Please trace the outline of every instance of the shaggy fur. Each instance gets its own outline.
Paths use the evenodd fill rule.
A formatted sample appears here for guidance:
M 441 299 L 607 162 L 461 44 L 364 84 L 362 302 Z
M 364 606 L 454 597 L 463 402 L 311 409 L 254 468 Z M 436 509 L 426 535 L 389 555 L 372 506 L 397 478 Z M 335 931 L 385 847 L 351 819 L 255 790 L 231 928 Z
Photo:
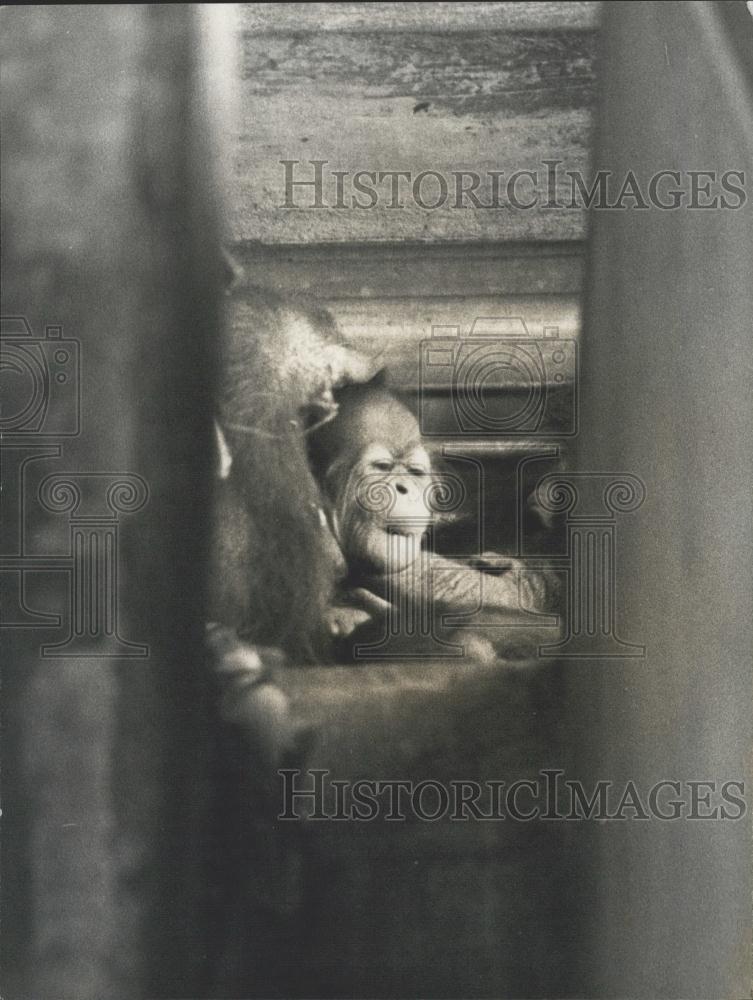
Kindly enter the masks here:
M 210 618 L 234 627 L 250 643 L 280 647 L 292 660 L 312 661 L 325 657 L 328 636 L 325 621 L 336 579 L 343 569 L 340 554 L 328 531 L 323 529 L 320 492 L 309 466 L 305 441 L 305 428 L 333 415 L 332 389 L 343 381 L 363 381 L 373 373 L 370 361 L 340 343 L 332 317 L 316 303 L 280 297 L 242 282 L 231 290 L 222 352 L 218 420 L 233 459 L 227 479 L 218 480 L 215 513 Z

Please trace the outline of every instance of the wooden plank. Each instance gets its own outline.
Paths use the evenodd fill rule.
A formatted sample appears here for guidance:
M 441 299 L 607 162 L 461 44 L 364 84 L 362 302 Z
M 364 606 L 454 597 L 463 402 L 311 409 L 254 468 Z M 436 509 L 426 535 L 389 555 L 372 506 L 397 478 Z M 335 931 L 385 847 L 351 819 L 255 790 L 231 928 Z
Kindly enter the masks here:
M 493 361 L 499 352 L 519 351 L 509 345 L 517 343 L 535 353 L 534 371 L 543 371 L 542 381 L 572 386 L 575 380 L 577 361 L 576 343 L 580 324 L 579 301 L 572 296 L 488 296 L 469 299 L 451 296 L 421 299 L 335 299 L 325 300 L 347 342 L 380 361 L 388 371 L 391 385 L 398 390 L 446 394 L 451 390 L 455 369 L 454 364 L 433 364 L 438 348 L 452 348 L 458 359 L 477 349 Z M 504 365 L 500 357 L 485 372 L 486 390 L 521 389 L 521 372 Z
M 389 3 L 250 3 L 241 5 L 243 22 L 247 30 L 268 33 L 294 31 L 299 33 L 328 31 L 371 32 L 375 30 L 449 32 L 501 28 L 512 31 L 528 31 L 546 28 L 593 28 L 598 24 L 601 4 L 596 2 L 442 2 L 428 3 L 397 2 Z
M 234 239 L 276 243 L 344 242 L 351 241 L 545 240 L 580 239 L 585 234 L 582 210 L 571 206 L 571 183 L 564 171 L 586 171 L 594 87 L 595 31 L 542 29 L 525 33 L 486 28 L 450 33 L 417 31 L 320 32 L 308 35 L 293 29 L 262 35 L 252 28 L 244 32 L 243 115 L 230 189 Z M 353 175 L 359 171 L 379 172 L 411 170 L 411 181 L 401 180 L 403 208 L 395 208 L 390 178 L 375 183 L 378 204 L 370 209 L 354 207 Z M 504 186 L 516 171 L 537 171 L 538 203 L 531 209 L 511 206 Z M 435 208 L 420 207 L 411 184 L 422 171 L 436 171 L 449 185 L 446 200 Z M 282 161 L 295 161 L 290 177 L 303 180 L 315 177 L 311 161 L 324 161 L 321 207 L 312 209 L 311 189 L 295 188 L 286 205 L 286 176 Z M 470 170 L 480 173 L 479 207 L 467 196 L 456 193 L 457 173 Z M 554 191 L 566 208 L 546 209 L 547 158 L 562 161 Z M 441 200 L 440 182 L 429 178 L 417 192 L 425 206 Z M 519 205 L 529 202 L 532 181 L 522 177 L 516 190 Z M 333 171 L 345 172 L 343 207 L 339 207 Z M 502 188 L 495 208 L 490 171 L 502 171 Z
M 570 295 L 490 295 L 469 297 L 460 295 L 423 297 L 326 298 L 322 300 L 333 315 L 345 340 L 355 348 L 374 358 L 388 371 L 390 383 L 397 391 L 447 395 L 452 391 L 455 367 L 451 364 L 437 364 L 439 349 L 454 351 L 457 362 L 472 350 L 497 360 L 485 374 L 485 389 L 490 390 L 528 391 L 530 381 L 521 381 L 527 371 L 539 384 L 573 389 L 577 372 L 577 342 L 580 326 L 580 305 L 577 297 Z M 520 358 L 525 370 L 504 363 L 503 354 Z
M 417 299 L 405 297 L 373 298 L 364 301 L 348 298 L 323 300 L 335 316 L 348 342 L 365 345 L 370 342 L 377 346 L 395 345 L 395 349 L 400 350 L 416 347 L 433 332 L 445 337 L 455 327 L 465 339 L 474 333 L 478 336 L 505 337 L 519 329 L 524 336 L 522 321 L 530 338 L 545 338 L 548 332 L 562 339 L 576 339 L 580 326 L 580 303 L 576 297 L 561 295 L 537 296 L 514 295 L 460 296 L 435 294 L 431 297 Z
M 539 454 L 543 457 L 551 457 L 553 445 L 552 441 L 542 437 L 524 437 L 507 439 L 493 438 L 477 438 L 470 435 L 463 437 L 461 441 L 453 437 L 439 438 L 432 442 L 432 446 L 439 454 L 486 457 L 499 461 L 512 461 L 530 455 Z
M 323 299 L 411 297 L 420 298 L 437 294 L 461 296 L 562 294 L 576 295 L 582 287 L 584 268 L 583 248 L 577 243 L 549 243 L 504 245 L 480 243 L 417 245 L 289 245 L 264 247 L 251 243 L 240 244 L 233 248 L 233 255 L 257 284 L 284 292 L 303 292 Z

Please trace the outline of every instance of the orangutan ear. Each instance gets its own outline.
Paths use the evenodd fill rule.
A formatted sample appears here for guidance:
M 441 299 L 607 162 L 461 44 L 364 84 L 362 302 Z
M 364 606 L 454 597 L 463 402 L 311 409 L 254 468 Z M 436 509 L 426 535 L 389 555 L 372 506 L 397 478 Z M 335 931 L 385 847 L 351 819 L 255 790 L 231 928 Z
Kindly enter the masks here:
M 367 384 L 369 387 L 378 388 L 386 388 L 388 381 L 387 372 L 387 368 L 380 368 Z
M 376 389 L 383 389 L 387 387 L 388 383 L 387 373 L 386 369 L 380 368 L 369 380 L 354 382 L 354 381 L 342 383 L 333 389 L 333 396 L 337 404 L 348 398 L 360 398 L 361 393 L 367 394 L 369 390 Z
M 383 388 L 387 385 L 386 369 L 381 369 L 367 381 L 361 382 L 348 382 L 334 388 L 326 388 L 315 398 L 301 408 L 301 424 L 305 433 L 313 432 L 331 421 L 337 415 L 340 403 L 344 397 L 351 394 L 364 392 L 374 388 Z

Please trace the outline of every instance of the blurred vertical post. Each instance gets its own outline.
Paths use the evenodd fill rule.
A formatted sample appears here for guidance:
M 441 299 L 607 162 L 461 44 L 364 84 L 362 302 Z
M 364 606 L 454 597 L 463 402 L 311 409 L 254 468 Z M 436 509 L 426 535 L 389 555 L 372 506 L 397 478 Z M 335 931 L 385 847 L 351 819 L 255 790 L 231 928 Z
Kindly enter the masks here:
M 616 574 L 620 637 L 646 646 L 646 660 L 606 659 L 578 665 L 572 672 L 570 705 L 581 755 L 581 777 L 632 781 L 645 796 L 653 783 L 665 779 L 683 782 L 682 797 L 692 810 L 690 781 L 715 782 L 715 791 L 698 785 L 696 814 L 717 818 L 630 820 L 583 824 L 583 874 L 579 902 L 583 933 L 573 992 L 593 997 L 734 998 L 751 995 L 751 817 L 720 819 L 720 786 L 726 781 L 744 781 L 750 811 L 753 621 L 753 240 L 753 22 L 743 3 L 605 3 L 600 78 L 603 94 L 593 169 L 611 171 L 612 202 L 631 170 L 645 195 L 651 178 L 669 170 L 657 189 L 662 202 L 672 205 L 672 188 L 686 191 L 683 204 L 662 209 L 626 198 L 622 209 L 592 209 L 589 280 L 582 360 L 579 468 L 637 475 L 646 484 L 646 503 L 621 522 Z M 661 809 L 671 815 L 672 788 L 660 796 Z M 727 184 L 746 190 L 742 197 L 721 183 L 728 170 Z M 727 804 L 730 818 L 740 810 Z
M 213 343 L 219 328 L 221 281 L 216 117 L 224 100 L 214 78 L 218 36 L 207 4 L 7 7 L 3 12 L 3 315 L 24 316 L 38 339 L 49 324 L 80 342 L 80 434 L 58 440 L 51 425 L 37 437 L 61 448 L 45 470 L 85 484 L 125 475 L 146 485 L 147 502 L 119 522 L 117 619 L 120 635 L 148 655 L 123 658 L 128 648 L 90 626 L 88 656 L 39 656 L 42 645 L 66 636 L 37 629 L 7 629 L 4 634 L 4 935 L 8 995 L 41 998 L 103 998 L 201 995 L 207 949 L 205 856 L 208 824 L 209 714 L 202 659 L 205 540 L 210 477 Z M 65 550 L 69 523 L 40 508 L 33 489 L 22 500 L 26 549 L 45 559 Z M 47 572 L 35 597 L 62 612 L 68 606 L 67 574 Z M 89 604 L 81 621 L 94 622 L 98 609 Z M 58 393 L 49 406 L 68 405 Z

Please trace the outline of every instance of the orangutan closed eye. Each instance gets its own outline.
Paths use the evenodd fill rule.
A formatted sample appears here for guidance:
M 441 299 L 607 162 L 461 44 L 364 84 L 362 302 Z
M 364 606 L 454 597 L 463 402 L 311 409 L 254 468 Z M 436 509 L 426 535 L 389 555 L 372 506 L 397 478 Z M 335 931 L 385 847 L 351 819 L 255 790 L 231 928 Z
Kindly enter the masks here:
M 338 413 L 335 419 L 311 437 L 310 453 L 324 492 L 333 531 L 347 561 L 350 572 L 364 576 L 399 571 L 415 560 L 423 537 L 433 518 L 428 499 L 431 482 L 431 460 L 420 439 L 416 422 L 410 411 L 383 388 L 371 384 L 366 387 L 350 387 L 337 394 Z
M 330 525 L 347 565 L 347 574 L 330 614 L 330 629 L 340 638 L 339 653 L 345 658 L 369 657 L 369 647 L 410 655 L 435 652 L 442 646 L 460 645 L 477 658 L 534 656 L 538 645 L 556 640 L 556 625 L 536 616 L 552 607 L 551 582 L 543 574 L 526 571 L 520 561 L 492 553 L 464 561 L 447 559 L 432 552 L 427 544 L 430 529 L 439 520 L 432 504 L 436 475 L 413 413 L 376 380 L 366 385 L 349 386 L 335 394 L 339 409 L 335 418 L 310 436 L 309 455 L 326 502 Z M 388 647 L 379 641 L 386 629 L 391 633 Z M 426 616 L 433 618 L 427 630 Z

